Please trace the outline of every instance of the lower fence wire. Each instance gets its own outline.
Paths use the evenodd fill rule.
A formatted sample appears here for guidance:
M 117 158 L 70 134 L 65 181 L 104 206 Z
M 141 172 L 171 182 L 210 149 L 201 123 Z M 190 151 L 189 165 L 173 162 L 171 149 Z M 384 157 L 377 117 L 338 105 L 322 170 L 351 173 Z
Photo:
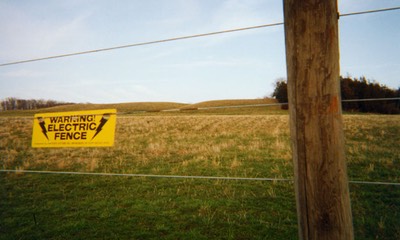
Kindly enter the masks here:
M 275 178 L 264 178 L 232 177 L 206 176 L 175 175 L 166 175 L 144 174 L 115 173 L 107 173 L 85 172 L 77 172 L 55 171 L 26 170 L 0 169 L 0 173 L 20 173 L 43 174 L 52 174 L 75 175 L 81 175 L 104 176 L 113 176 L 136 177 L 159 178 L 193 179 L 198 179 L 221 180 L 235 180 L 254 181 L 293 182 L 293 179 Z M 257 107 L 278 106 L 286 105 L 289 103 L 270 103 L 268 104 L 259 104 L 241 105 L 225 106 L 205 107 L 201 107 L 195 109 L 197 110 L 207 110 L 212 109 L 233 108 Z M 384 185 L 400 186 L 400 183 L 392 182 L 366 181 L 350 180 L 349 183 L 354 184 Z M 394 98 L 385 98 L 363 99 L 352 99 L 342 100 L 342 102 L 374 101 L 393 100 L 400 100 L 399 96 Z M 161 110 L 162 112 L 181 111 L 183 109 L 167 109 L 165 110 Z
M 284 182 L 293 182 L 293 179 L 275 178 L 260 178 L 238 177 L 231 177 L 209 176 L 201 176 L 179 175 L 166 175 L 144 174 L 140 174 L 118 173 L 107 173 L 85 172 L 76 172 L 54 171 L 27 170 L 25 170 L 0 169 L 0 172 L 5 173 L 16 173 L 16 174 L 20 173 L 43 174 L 49 174 L 72 175 L 80 175 L 103 176 L 109 176 L 132 177 L 160 178 L 192 179 L 197 179 L 220 180 L 232 180 L 255 181 L 261 181 Z M 360 181 L 350 180 L 349 183 L 356 184 L 381 185 L 387 185 L 400 186 L 400 183 L 392 182 L 380 182 L 364 181 Z

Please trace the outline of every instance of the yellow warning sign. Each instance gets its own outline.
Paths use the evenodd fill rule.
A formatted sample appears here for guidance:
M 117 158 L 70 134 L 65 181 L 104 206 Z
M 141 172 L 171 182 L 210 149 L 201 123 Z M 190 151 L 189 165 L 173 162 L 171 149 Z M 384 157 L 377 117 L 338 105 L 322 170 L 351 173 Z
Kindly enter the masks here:
M 36 148 L 47 147 L 106 147 L 113 146 L 114 142 L 116 119 L 116 109 L 106 109 L 104 110 L 78 111 L 74 112 L 67 112 L 49 113 L 35 114 L 34 118 L 32 140 L 32 147 Z

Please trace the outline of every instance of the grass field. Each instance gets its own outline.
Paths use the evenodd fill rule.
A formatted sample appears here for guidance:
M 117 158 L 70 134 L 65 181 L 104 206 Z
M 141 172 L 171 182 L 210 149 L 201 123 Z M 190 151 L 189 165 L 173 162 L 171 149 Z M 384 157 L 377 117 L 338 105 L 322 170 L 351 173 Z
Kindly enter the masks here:
M 199 179 L 180 179 L 141 177 L 68 175 L 15 173 L 0 173 L 0 239 L 210 239 L 297 239 L 297 223 L 293 182 Z M 30 147 L 33 119 L 29 117 L 0 116 L 0 169 L 36 170 L 108 173 L 127 173 L 165 175 L 280 178 L 291 179 L 293 175 L 288 124 L 288 115 L 278 109 L 269 112 L 263 108 L 239 109 L 165 113 L 152 112 L 143 114 L 119 115 L 117 119 L 115 147 L 109 148 L 76 148 L 34 149 Z M 350 180 L 393 182 L 400 182 L 400 116 L 370 115 L 345 115 L 346 150 Z M 356 239 L 400 239 L 400 187 L 388 185 L 368 185 L 351 183 L 350 187 Z

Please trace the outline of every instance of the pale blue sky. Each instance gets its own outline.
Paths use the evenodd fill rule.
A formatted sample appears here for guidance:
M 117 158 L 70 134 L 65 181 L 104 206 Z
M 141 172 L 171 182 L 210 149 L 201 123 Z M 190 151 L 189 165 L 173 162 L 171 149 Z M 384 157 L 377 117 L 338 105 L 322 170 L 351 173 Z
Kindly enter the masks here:
M 0 100 L 7 97 L 52 99 L 62 101 L 101 103 L 147 101 L 170 101 L 191 103 L 208 100 L 223 99 L 259 98 L 271 94 L 275 80 L 286 76 L 283 25 L 240 32 L 124 49 L 65 58 L 0 67 Z M 0 63 L 10 62 L 142 42 L 278 22 L 283 22 L 282 0 L 134 0 L 129 1 L 107 0 L 32 1 L 24 0 L 1 0 L 0 5 Z M 340 19 L 341 75 L 365 76 L 393 88 L 400 88 L 400 10 L 381 13 L 344 17 Z M 400 6 L 400 0 L 340 0 L 339 11 L 345 13 Z

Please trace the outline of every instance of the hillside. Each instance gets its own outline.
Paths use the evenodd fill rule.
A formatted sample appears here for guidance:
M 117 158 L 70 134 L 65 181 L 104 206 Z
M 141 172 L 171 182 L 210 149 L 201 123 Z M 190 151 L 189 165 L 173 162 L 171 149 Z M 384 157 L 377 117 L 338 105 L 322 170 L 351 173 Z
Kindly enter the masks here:
M 201 102 L 193 104 L 170 102 L 134 102 L 126 103 L 104 104 L 81 104 L 83 103 L 58 106 L 32 110 L 18 110 L 4 111 L 0 112 L 0 116 L 30 116 L 36 113 L 42 112 L 62 112 L 69 111 L 92 110 L 112 108 L 113 109 L 117 109 L 118 114 L 132 114 L 143 113 L 166 112 L 170 112 L 167 110 L 172 110 L 171 112 L 189 112 L 194 113 L 194 110 L 205 110 L 209 113 L 214 114 L 246 114 L 257 113 L 274 110 L 279 110 L 279 106 L 263 107 L 262 109 L 257 105 L 264 104 L 273 104 L 278 102 L 274 99 L 236 99 L 234 100 L 217 100 Z M 237 107 L 237 109 L 232 109 Z
M 219 100 L 207 101 L 194 104 L 188 105 L 181 107 L 182 110 L 193 109 L 211 108 L 226 107 L 242 106 L 249 105 L 270 104 L 277 103 L 276 99 L 264 98 L 266 99 L 244 99 L 224 100 Z
M 145 111 L 144 112 L 162 111 L 163 110 L 180 108 L 187 105 L 183 103 L 167 102 L 131 102 L 129 103 L 125 103 L 103 104 L 76 104 L 70 105 L 60 106 L 44 109 L 43 110 L 47 112 L 70 111 L 85 110 L 108 109 L 106 108 L 117 109 L 117 113 L 126 114 Z

